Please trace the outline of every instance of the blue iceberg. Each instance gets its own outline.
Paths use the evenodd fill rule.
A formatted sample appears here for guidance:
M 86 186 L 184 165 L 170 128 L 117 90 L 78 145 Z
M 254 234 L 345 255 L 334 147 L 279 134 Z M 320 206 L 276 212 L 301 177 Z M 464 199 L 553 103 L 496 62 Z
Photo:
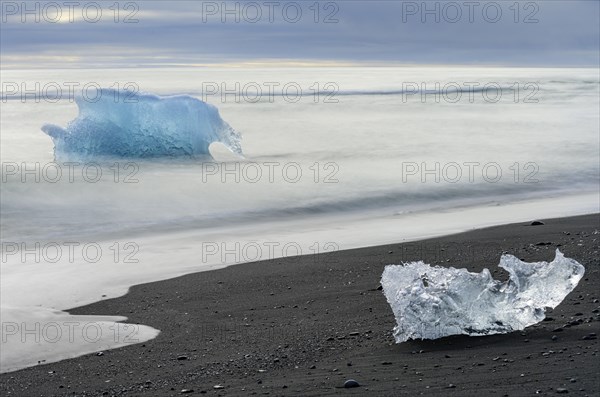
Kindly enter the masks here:
M 105 157 L 136 158 L 183 157 L 197 157 L 210 156 L 209 147 L 211 143 L 220 142 L 236 154 L 241 155 L 241 136 L 221 118 L 216 107 L 188 95 L 182 95 L 162 97 L 150 94 L 141 94 L 128 91 L 109 89 L 101 89 L 94 100 L 80 96 L 74 98 L 80 110 L 78 117 L 70 122 L 66 128 L 50 124 L 42 125 L 42 130 L 53 139 L 55 157 L 61 159 Z

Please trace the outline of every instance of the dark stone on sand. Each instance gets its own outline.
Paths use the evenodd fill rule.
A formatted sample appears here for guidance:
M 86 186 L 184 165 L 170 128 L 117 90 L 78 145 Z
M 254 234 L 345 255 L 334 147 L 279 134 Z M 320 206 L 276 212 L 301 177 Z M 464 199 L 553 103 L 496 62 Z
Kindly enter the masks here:
M 534 221 L 529 225 L 534 226 L 544 225 L 544 222 L 540 221 Z
M 181 355 L 177 357 L 177 360 L 181 361 L 186 360 L 189 358 L 185 355 Z
M 183 394 L 187 394 L 192 393 L 195 391 L 192 389 L 182 389 L 180 393 Z
M 344 382 L 344 388 L 351 388 L 360 387 L 360 385 L 356 380 L 350 379 Z
M 569 393 L 568 389 L 564 388 L 557 388 L 556 391 L 558 394 L 564 394 Z

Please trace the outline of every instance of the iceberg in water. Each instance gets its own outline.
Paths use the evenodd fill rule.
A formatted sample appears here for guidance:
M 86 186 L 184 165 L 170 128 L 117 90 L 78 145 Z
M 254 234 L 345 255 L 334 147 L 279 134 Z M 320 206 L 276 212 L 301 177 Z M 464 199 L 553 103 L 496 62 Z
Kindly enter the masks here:
M 544 320 L 546 307 L 554 308 L 575 288 L 585 273 L 584 267 L 575 260 L 567 258 L 557 248 L 555 258 L 551 263 L 544 262 L 526 263 L 511 255 L 502 255 L 499 266 L 509 272 L 509 281 L 501 282 L 493 279 L 488 269 L 475 273 L 460 269 L 431 266 L 420 261 L 403 264 L 386 266 L 382 275 L 381 285 L 395 316 L 397 324 L 394 328 L 394 336 L 397 343 L 412 339 L 435 339 L 450 335 L 461 334 L 476 336 L 504 333 L 522 329 Z
M 109 156 L 127 158 L 183 157 L 209 156 L 209 145 L 214 142 L 221 142 L 233 152 L 241 156 L 241 136 L 221 118 L 216 107 L 190 96 L 184 95 L 162 97 L 149 94 L 140 94 L 125 90 L 101 89 L 93 100 L 79 96 L 74 98 L 79 108 L 79 115 L 64 128 L 50 124 L 43 125 L 42 130 L 51 137 L 54 143 L 55 158 L 86 158 L 98 156 Z

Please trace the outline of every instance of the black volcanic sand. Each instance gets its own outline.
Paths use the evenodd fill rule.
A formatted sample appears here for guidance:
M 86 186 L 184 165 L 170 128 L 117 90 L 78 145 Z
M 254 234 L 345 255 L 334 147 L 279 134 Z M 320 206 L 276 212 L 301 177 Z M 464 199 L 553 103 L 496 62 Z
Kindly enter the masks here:
M 2 395 L 37 396 L 139 395 L 156 396 L 201 395 L 369 395 L 518 396 L 559 394 L 599 396 L 599 342 L 594 335 L 600 332 L 600 307 L 599 214 L 571 218 L 544 220 L 545 225 L 516 224 L 496 227 L 418 242 L 342 251 L 333 254 L 280 259 L 231 267 L 133 287 L 126 296 L 71 310 L 75 314 L 123 315 L 136 322 L 159 328 L 163 332 L 153 341 L 0 375 Z M 385 264 L 421 259 L 433 264 L 461 267 L 474 271 L 489 267 L 496 278 L 507 279 L 507 274 L 497 266 L 501 252 L 510 252 L 527 261 L 553 260 L 556 247 L 586 266 L 586 274 L 576 289 L 544 321 L 521 332 L 484 337 L 454 336 L 432 341 L 412 341 L 396 345 L 391 332 L 395 322 L 390 308 L 378 286 Z M 350 389 L 342 388 L 346 379 L 356 379 L 361 387 Z

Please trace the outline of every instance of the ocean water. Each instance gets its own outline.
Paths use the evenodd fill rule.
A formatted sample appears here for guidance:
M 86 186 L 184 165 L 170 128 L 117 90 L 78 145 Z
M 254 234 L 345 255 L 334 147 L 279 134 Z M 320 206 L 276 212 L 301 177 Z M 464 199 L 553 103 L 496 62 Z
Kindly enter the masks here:
M 2 371 L 142 341 L 156 336 L 159 331 L 140 325 L 127 325 L 124 318 L 70 316 L 63 310 L 123 294 L 132 285 L 248 261 L 295 255 L 321 255 L 340 249 L 412 240 L 496 224 L 599 211 L 599 102 L 600 82 L 597 69 L 433 67 L 357 68 L 161 68 L 105 70 L 2 70 L 0 145 L 2 161 L 1 205 L 3 354 Z M 92 101 L 95 87 L 123 88 L 162 95 L 189 94 L 217 106 L 223 119 L 243 135 L 241 158 L 217 143 L 210 147 L 213 158 L 143 160 L 122 158 L 83 159 L 70 163 L 54 159 L 52 140 L 39 129 L 45 122 L 64 126 L 78 114 L 68 88 Z M 77 331 L 74 339 L 66 338 L 68 321 L 79 322 Z M 100 334 L 97 341 L 85 333 L 91 329 Z M 38 341 L 26 332 L 37 329 Z

